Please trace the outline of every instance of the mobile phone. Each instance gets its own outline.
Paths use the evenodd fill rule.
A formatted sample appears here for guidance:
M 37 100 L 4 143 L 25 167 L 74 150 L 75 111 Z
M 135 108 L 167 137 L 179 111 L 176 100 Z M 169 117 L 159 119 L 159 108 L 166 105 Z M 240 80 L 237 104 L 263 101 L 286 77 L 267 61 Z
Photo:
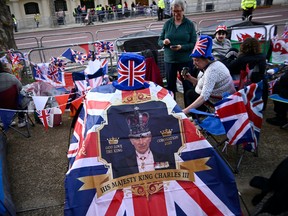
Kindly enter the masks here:
M 177 48 L 179 46 L 175 45 L 171 45 L 170 48 Z
M 189 72 L 189 67 L 183 67 L 181 73 L 182 76 L 186 76 Z

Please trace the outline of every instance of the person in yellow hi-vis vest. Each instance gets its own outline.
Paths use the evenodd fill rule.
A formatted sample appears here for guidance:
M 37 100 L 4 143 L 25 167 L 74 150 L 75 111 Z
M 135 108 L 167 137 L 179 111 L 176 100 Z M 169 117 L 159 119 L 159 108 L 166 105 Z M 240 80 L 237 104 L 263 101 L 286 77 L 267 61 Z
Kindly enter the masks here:
M 165 15 L 163 15 L 165 7 L 165 4 L 164 0 L 159 0 L 158 3 L 158 8 L 157 13 L 158 17 L 158 21 L 162 21 L 163 20 L 163 16 Z
M 34 15 L 34 20 L 36 24 L 37 29 L 39 27 L 40 17 L 40 13 L 39 15 L 38 13 Z
M 13 24 L 15 32 L 18 32 L 18 25 L 17 20 L 14 14 L 10 15 L 12 16 Z
M 243 11 L 242 15 L 242 19 L 243 21 L 247 19 L 247 20 L 251 21 L 252 19 L 252 13 L 255 8 L 256 10 L 257 1 L 255 0 L 242 0 L 241 3 L 241 7 Z

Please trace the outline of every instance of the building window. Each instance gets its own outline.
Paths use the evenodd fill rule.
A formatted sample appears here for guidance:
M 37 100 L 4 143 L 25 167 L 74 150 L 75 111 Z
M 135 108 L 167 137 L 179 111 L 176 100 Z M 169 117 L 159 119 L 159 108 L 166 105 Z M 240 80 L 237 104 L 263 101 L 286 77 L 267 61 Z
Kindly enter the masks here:
M 25 4 L 24 5 L 25 13 L 26 15 L 30 14 L 34 14 L 39 13 L 39 8 L 38 3 L 30 2 Z
M 65 0 L 55 0 L 54 2 L 55 6 L 55 10 L 56 12 L 61 11 L 67 11 L 67 4 Z

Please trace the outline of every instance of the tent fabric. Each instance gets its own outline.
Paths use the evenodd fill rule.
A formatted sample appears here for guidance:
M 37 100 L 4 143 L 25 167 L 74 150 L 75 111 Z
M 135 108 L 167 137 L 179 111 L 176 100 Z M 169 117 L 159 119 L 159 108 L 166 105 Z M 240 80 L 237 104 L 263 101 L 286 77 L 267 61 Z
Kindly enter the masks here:
M 0 179 L 0 215 L 9 215 L 11 216 L 16 215 L 16 209 L 12 200 L 12 198 L 10 192 L 7 169 L 6 158 L 6 146 L 7 144 L 5 135 L 0 131 Z
M 140 32 L 132 34 L 126 35 L 117 39 L 116 44 L 118 51 L 135 52 L 140 52 L 147 49 L 156 50 L 162 49 L 161 48 L 158 44 L 158 39 L 160 35 L 160 33 L 156 31 L 142 31 L 144 32 Z

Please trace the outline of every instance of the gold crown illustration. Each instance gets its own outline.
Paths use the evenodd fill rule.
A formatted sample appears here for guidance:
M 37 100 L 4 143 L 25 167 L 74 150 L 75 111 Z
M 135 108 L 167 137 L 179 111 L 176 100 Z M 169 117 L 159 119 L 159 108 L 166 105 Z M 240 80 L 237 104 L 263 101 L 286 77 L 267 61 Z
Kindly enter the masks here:
M 163 135 L 161 136 L 164 137 L 171 136 L 173 131 L 173 129 L 166 129 L 159 132 Z
M 107 139 L 109 144 L 114 145 L 114 144 L 118 144 L 119 140 L 119 138 L 113 137 Z

